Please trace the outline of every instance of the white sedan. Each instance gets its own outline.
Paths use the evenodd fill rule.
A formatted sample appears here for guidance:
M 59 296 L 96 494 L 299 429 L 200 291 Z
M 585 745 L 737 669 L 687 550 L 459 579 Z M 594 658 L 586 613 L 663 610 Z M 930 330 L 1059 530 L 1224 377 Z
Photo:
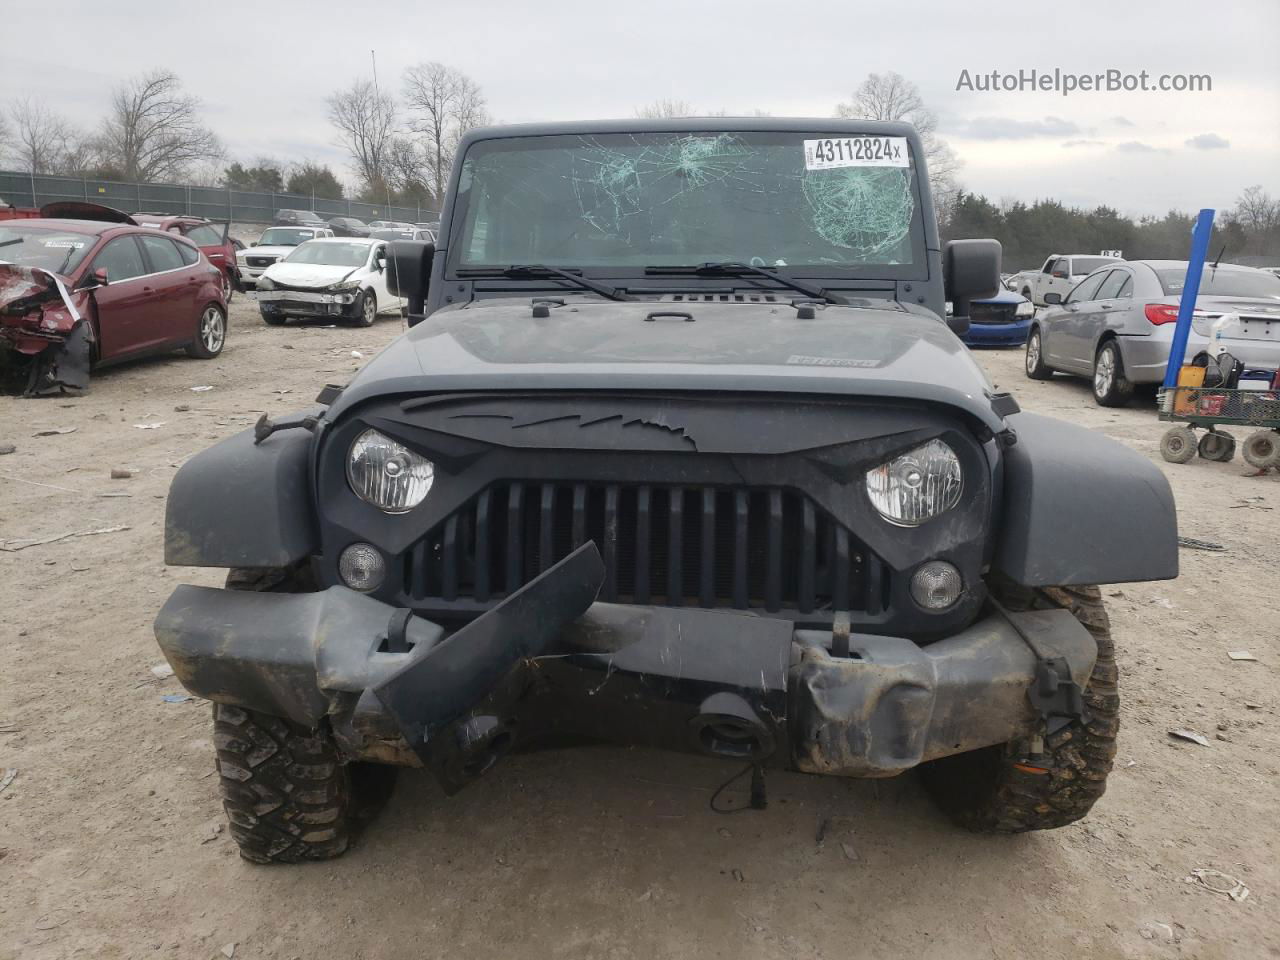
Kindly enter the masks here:
M 310 240 L 301 244 L 282 260 L 266 269 L 257 280 L 258 299 L 263 320 L 270 325 L 282 325 L 289 317 L 340 318 L 370 327 L 380 312 L 399 311 L 406 300 L 390 295 L 386 282 L 387 242 L 369 238 L 329 237 Z

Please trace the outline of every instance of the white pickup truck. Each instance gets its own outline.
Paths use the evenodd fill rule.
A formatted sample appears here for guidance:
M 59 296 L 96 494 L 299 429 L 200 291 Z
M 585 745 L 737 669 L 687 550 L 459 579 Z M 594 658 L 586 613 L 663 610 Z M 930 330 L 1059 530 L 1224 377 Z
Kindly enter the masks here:
M 1015 285 L 1010 288 L 1032 301 L 1036 307 L 1045 306 L 1044 295 L 1050 292 L 1058 292 L 1063 300 L 1074 286 L 1087 275 L 1099 267 L 1121 260 L 1120 256 L 1102 255 L 1055 254 L 1048 257 L 1039 271 L 1026 271 L 1015 276 Z

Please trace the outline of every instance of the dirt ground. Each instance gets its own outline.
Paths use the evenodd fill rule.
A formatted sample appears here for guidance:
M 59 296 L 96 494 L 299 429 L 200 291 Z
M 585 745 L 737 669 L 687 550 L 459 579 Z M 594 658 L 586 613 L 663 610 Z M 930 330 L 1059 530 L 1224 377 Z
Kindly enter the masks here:
M 878 782 L 771 775 L 768 811 L 721 816 L 708 810 L 708 797 L 732 769 L 706 759 L 606 748 L 513 757 L 464 793 L 446 799 L 423 771 L 406 771 L 388 808 L 346 857 L 320 866 L 264 868 L 242 862 L 221 824 L 208 704 L 165 702 L 179 687 L 148 672 L 161 659 L 151 633 L 152 618 L 174 584 L 219 584 L 220 570 L 166 568 L 162 562 L 163 506 L 170 479 L 185 458 L 270 412 L 307 404 L 326 380 L 340 382 L 401 331 L 399 318 L 383 318 L 373 329 L 266 328 L 243 296 L 234 304 L 227 350 L 212 363 L 174 355 L 100 372 L 81 399 L 0 400 L 0 441 L 18 449 L 0 458 L 0 542 L 88 533 L 0 555 L 0 767 L 18 770 L 0 796 L 0 959 L 151 957 L 236 958 L 758 958 L 1251 958 L 1280 956 L 1280 723 L 1276 680 L 1280 641 L 1280 477 L 1248 478 L 1243 463 L 1164 465 L 1156 448 L 1163 428 L 1150 408 L 1098 409 L 1082 381 L 1031 382 L 1021 374 L 1021 351 L 983 351 L 979 359 L 1025 406 L 1098 429 L 1159 462 L 1176 490 L 1183 534 L 1224 545 L 1222 554 L 1184 550 L 1179 581 L 1106 588 L 1119 650 L 1124 707 L 1119 757 L 1107 794 L 1087 820 L 1056 832 L 999 839 L 964 834 L 935 813 L 914 776 Z M 1251 894 L 1241 903 L 1184 881 L 1197 867 L 1218 870 L 1244 881 Z M 1208 747 L 1169 736 L 1178 727 L 1207 736 Z M 1232 661 L 1226 652 L 1242 648 L 1258 661 Z M 113 467 L 135 471 L 132 479 L 110 480 Z M 75 428 L 70 434 L 36 437 L 45 428 Z M 815 832 L 836 817 L 822 844 Z

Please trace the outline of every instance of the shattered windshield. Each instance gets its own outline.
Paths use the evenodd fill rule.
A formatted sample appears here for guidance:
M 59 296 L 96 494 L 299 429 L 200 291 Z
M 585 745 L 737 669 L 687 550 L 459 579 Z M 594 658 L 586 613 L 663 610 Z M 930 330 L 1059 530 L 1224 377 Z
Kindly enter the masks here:
M 79 233 L 44 228 L 4 225 L 0 229 L 0 262 L 39 268 L 66 276 L 75 271 L 96 241 L 96 237 Z
M 878 136 L 822 138 L 821 134 L 792 131 L 690 133 L 682 132 L 547 136 L 478 141 L 465 154 L 455 209 L 451 262 L 461 268 L 535 263 L 556 266 L 636 268 L 736 261 L 760 265 L 826 267 L 891 277 L 924 260 L 924 237 L 915 184 L 915 167 L 904 138 Z

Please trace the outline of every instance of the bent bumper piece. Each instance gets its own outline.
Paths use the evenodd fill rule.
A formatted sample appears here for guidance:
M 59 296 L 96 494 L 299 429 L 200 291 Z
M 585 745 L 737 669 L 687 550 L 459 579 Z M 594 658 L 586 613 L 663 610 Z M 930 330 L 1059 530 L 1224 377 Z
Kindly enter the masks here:
M 1062 657 L 1075 683 L 1085 686 L 1097 652 L 1092 636 L 1065 610 L 991 615 L 951 637 L 922 648 L 909 639 L 853 634 L 848 657 L 832 655 L 829 633 L 796 629 L 789 621 L 704 609 L 633 606 L 593 602 L 604 573 L 598 554 L 590 543 L 448 638 L 442 627 L 340 586 L 309 594 L 244 593 L 192 586 L 179 586 L 155 621 L 157 640 L 180 681 L 194 695 L 319 726 L 327 721 L 348 757 L 429 767 L 450 793 L 481 775 L 510 747 L 593 740 L 703 753 L 823 774 L 869 777 L 894 775 L 924 761 L 1033 735 L 1042 718 L 1028 696 L 1039 663 L 1023 635 L 1032 636 L 1045 657 Z

